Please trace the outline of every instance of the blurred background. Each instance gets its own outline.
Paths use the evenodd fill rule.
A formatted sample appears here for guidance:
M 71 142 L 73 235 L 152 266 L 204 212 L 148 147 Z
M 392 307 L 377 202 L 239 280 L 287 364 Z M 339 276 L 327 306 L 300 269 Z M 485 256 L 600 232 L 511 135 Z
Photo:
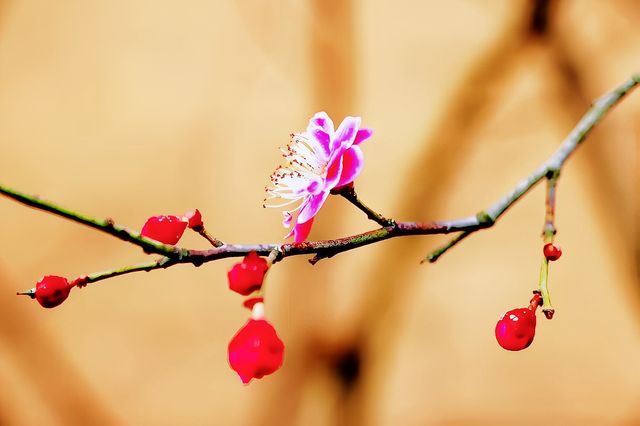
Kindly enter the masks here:
M 280 211 L 262 208 L 264 184 L 281 159 L 278 150 L 316 111 L 325 110 L 339 123 L 345 115 L 363 116 L 363 125 L 375 129 L 374 137 L 363 144 L 366 166 L 356 185 L 360 196 L 377 211 L 400 220 L 448 219 L 472 214 L 497 200 L 552 153 L 594 99 L 640 69 L 640 5 L 633 1 L 363 1 L 341 0 L 279 1 L 69 1 L 0 0 L 0 182 L 96 217 L 112 217 L 119 223 L 138 230 L 150 214 L 180 214 L 199 207 L 209 230 L 222 240 L 237 243 L 279 242 L 284 234 Z M 551 265 L 550 285 L 557 316 L 550 322 L 539 316 L 536 339 L 530 348 L 517 354 L 501 350 L 494 339 L 495 322 L 506 310 L 527 305 L 538 278 L 545 193 L 542 185 L 517 204 L 493 228 L 473 235 L 433 265 L 419 265 L 419 260 L 448 239 L 443 236 L 396 239 L 339 255 L 311 267 L 304 257 L 291 258 L 273 268 L 267 280 L 267 314 L 286 343 L 285 364 L 279 372 L 244 387 L 227 363 L 227 342 L 248 318 L 240 297 L 227 289 L 226 272 L 233 260 L 120 277 L 76 290 L 62 307 L 48 311 L 14 292 L 31 288 L 45 273 L 73 277 L 147 259 L 138 248 L 76 224 L 0 198 L 0 424 L 5 425 L 236 425 L 537 425 L 640 425 L 639 148 L 640 93 L 633 93 L 603 121 L 565 166 L 558 190 L 557 241 L 564 249 L 563 259 Z M 324 239 L 367 231 L 375 226 L 342 199 L 331 198 L 316 219 L 311 239 Z M 190 235 L 182 240 L 187 247 L 206 248 L 206 242 Z

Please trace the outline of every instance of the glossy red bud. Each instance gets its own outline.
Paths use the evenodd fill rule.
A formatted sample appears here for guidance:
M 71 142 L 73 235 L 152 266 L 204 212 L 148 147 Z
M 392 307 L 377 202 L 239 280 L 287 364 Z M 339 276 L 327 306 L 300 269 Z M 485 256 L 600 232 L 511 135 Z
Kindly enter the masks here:
M 514 351 L 518 351 L 527 348 L 532 342 L 535 336 L 536 318 L 534 309 L 526 308 L 519 308 L 508 311 L 504 314 L 496 324 L 495 333 L 496 338 L 500 346 L 507 350 Z
M 39 304 L 45 308 L 52 308 L 57 306 L 64 302 L 68 297 L 73 286 L 69 284 L 68 280 L 64 277 L 49 275 L 51 276 L 45 276 L 36 284 L 35 293 L 35 297 Z
M 228 347 L 228 355 L 229 363 L 233 370 L 237 372 L 244 384 L 248 384 L 254 378 L 259 379 L 266 375 L 272 374 L 280 368 L 283 362 L 284 352 L 284 345 L 271 324 L 264 319 L 255 319 L 251 318 L 236 334 L 231 340 Z
M 242 262 L 234 264 L 232 268 L 228 272 L 229 289 L 243 295 L 248 295 L 261 288 L 265 275 L 268 269 L 268 265 L 266 259 L 260 257 L 254 250 L 244 257 Z
M 550 261 L 554 261 L 558 260 L 561 256 L 562 255 L 562 251 L 560 247 L 553 244 L 549 243 L 544 245 L 543 249 L 543 253 L 546 258 Z
M 184 215 L 183 219 L 188 222 L 188 228 L 193 229 L 202 229 L 204 226 L 201 214 L 197 208 L 193 211 L 189 212 Z
M 179 240 L 183 234 L 188 224 L 188 222 L 176 216 L 170 215 L 160 215 L 150 217 L 146 222 L 141 231 L 141 235 L 151 239 L 155 240 L 164 244 L 175 245 Z

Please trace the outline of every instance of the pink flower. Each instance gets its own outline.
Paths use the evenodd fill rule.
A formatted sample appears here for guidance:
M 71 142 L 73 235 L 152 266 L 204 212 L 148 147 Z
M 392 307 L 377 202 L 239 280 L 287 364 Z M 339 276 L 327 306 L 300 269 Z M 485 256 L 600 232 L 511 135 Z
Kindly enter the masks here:
M 284 212 L 283 226 L 291 229 L 287 237 L 293 236 L 296 243 L 305 241 L 309 234 L 315 216 L 326 200 L 330 191 L 352 183 L 362 170 L 364 164 L 362 151 L 358 145 L 372 135 L 372 129 L 360 128 L 361 117 L 346 117 L 336 131 L 331 118 L 324 112 L 318 112 L 311 119 L 305 132 L 292 135 L 291 143 L 283 150 L 283 156 L 287 159 L 288 165 L 278 167 L 270 177 L 272 185 L 266 188 L 268 194 L 265 201 L 278 198 L 282 199 L 284 203 L 268 207 L 282 207 L 300 202 L 294 209 Z

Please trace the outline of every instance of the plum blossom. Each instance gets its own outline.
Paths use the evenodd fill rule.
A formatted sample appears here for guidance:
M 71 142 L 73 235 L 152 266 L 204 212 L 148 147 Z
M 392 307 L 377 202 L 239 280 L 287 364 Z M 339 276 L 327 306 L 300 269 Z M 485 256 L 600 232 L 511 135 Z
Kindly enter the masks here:
M 291 229 L 285 239 L 293 235 L 295 243 L 306 241 L 315 217 L 332 190 L 351 184 L 361 172 L 364 164 L 362 151 L 359 145 L 372 135 L 372 129 L 360 127 L 361 117 L 346 117 L 336 130 L 330 117 L 324 112 L 318 112 L 310 120 L 305 132 L 292 134 L 290 144 L 285 148 L 281 149 L 288 164 L 277 168 L 270 177 L 271 185 L 266 187 L 267 195 L 265 203 L 273 199 L 281 199 L 283 203 L 268 205 L 270 207 L 281 207 L 298 204 L 295 208 L 284 212 L 283 226 Z

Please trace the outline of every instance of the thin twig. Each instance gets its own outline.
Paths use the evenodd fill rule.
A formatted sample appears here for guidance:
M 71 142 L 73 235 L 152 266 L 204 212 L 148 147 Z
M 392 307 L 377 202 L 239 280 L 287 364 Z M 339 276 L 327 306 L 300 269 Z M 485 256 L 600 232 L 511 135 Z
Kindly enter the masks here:
M 140 235 L 114 223 L 111 218 L 101 220 L 65 208 L 48 201 L 40 199 L 40 197 L 23 193 L 0 184 L 0 193 L 25 205 L 54 214 L 93 228 L 111 235 L 124 241 L 129 242 L 142 248 L 145 252 L 161 254 L 170 257 L 179 257 L 185 254 L 182 250 L 174 246 L 166 245 Z
M 129 266 L 121 267 L 116 269 L 94 273 L 80 277 L 76 280 L 80 283 L 78 286 L 85 286 L 86 284 L 93 283 L 107 279 L 135 272 L 140 272 L 142 271 L 147 272 L 158 269 L 164 269 L 175 264 L 175 258 L 164 257 L 152 262 Z
M 553 243 L 554 237 L 556 233 L 555 220 L 556 189 L 558 179 L 560 174 L 558 170 L 547 174 L 547 183 L 545 201 L 545 220 L 542 232 L 544 243 Z
M 548 173 L 545 197 L 545 218 L 542 235 L 543 239 L 543 244 L 552 244 L 556 233 L 555 220 L 556 188 L 559 175 L 559 170 Z M 550 293 L 548 289 L 549 259 L 544 254 L 542 258 L 539 279 L 539 285 L 538 290 L 541 294 L 543 303 L 541 307 L 546 318 L 551 319 L 555 312 L 551 302 Z
M 437 261 L 442 254 L 443 254 L 455 245 L 471 234 L 474 231 L 464 231 L 455 237 L 451 239 L 448 243 L 434 251 L 425 258 L 420 262 L 421 264 L 426 262 L 433 263 Z
M 196 227 L 192 229 L 204 238 L 214 247 L 220 247 L 224 245 L 224 242 L 223 242 L 216 238 L 211 235 L 204 227 L 205 226 L 199 226 L 201 227 Z
M 353 186 L 346 186 L 332 192 L 333 194 L 342 196 L 367 215 L 368 219 L 369 219 L 377 223 L 383 227 L 389 226 L 393 226 L 395 222 L 393 219 L 388 219 L 379 213 L 378 213 L 369 207 L 358 197 L 356 192 Z

